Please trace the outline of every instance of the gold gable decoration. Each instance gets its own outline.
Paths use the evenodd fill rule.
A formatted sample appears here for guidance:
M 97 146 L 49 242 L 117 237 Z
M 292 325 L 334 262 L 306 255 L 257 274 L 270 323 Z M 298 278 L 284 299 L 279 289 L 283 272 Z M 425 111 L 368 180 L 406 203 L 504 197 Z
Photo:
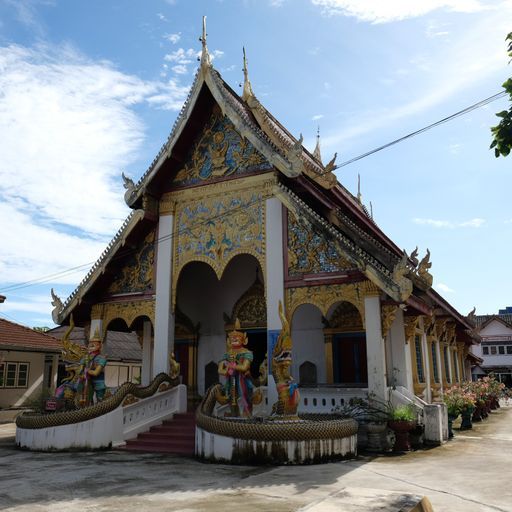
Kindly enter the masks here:
M 233 326 L 238 319 L 241 329 L 266 328 L 267 324 L 265 292 L 264 287 L 257 274 L 255 281 L 242 295 L 237 301 L 234 306 L 230 317 L 225 314 L 225 319 L 228 327 Z
M 272 165 L 258 152 L 250 142 L 239 134 L 227 116 L 223 114 L 219 106 L 215 105 L 211 115 L 203 130 L 194 142 L 186 158 L 184 166 L 178 171 L 173 180 L 173 186 L 193 186 L 210 180 L 248 173 L 253 171 L 268 170 L 272 169 Z
M 338 332 L 359 332 L 364 331 L 363 321 L 359 309 L 349 302 L 345 301 L 338 305 L 326 323 L 326 327 L 337 331 Z
M 266 199 L 272 196 L 276 178 L 272 174 L 245 178 L 208 185 L 197 189 L 189 189 L 166 194 L 162 197 L 160 211 L 174 211 L 173 283 L 172 287 L 173 305 L 175 303 L 177 284 L 180 273 L 184 266 L 192 262 L 204 262 L 212 268 L 219 280 L 230 261 L 236 256 L 242 254 L 252 255 L 259 263 L 262 269 L 266 269 L 265 256 L 265 223 Z
M 94 305 L 91 314 L 91 319 L 101 319 L 103 322 L 103 335 L 105 335 L 109 324 L 116 319 L 122 319 L 129 328 L 137 317 L 144 316 L 148 317 L 154 326 L 155 314 L 155 302 L 152 298 L 151 300 L 129 301 L 102 303 Z
M 326 285 L 292 288 L 286 289 L 286 297 L 287 311 L 290 319 L 292 318 L 295 311 L 300 305 L 307 304 L 315 305 L 321 311 L 323 316 L 327 317 L 330 308 L 335 304 L 341 301 L 347 301 L 357 308 L 361 318 L 363 326 L 365 325 L 365 313 L 364 298 L 370 295 L 374 295 L 378 293 L 378 289 L 374 284 L 369 281 L 364 281 L 355 283 Z

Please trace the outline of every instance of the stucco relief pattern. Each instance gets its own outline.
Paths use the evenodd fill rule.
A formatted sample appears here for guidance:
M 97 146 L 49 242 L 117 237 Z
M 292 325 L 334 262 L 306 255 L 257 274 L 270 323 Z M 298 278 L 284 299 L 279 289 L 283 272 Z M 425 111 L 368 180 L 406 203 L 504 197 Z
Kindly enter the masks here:
M 254 255 L 264 268 L 265 240 L 265 197 L 263 191 L 253 191 L 249 190 L 227 195 L 209 197 L 177 205 L 176 214 L 176 231 L 179 235 L 175 247 L 175 270 L 177 276 L 183 266 L 191 261 L 203 261 L 210 265 L 220 279 L 226 266 L 235 255 L 244 253 Z
M 216 106 L 204 129 L 196 139 L 186 157 L 186 163 L 174 178 L 173 185 L 178 186 L 186 186 L 199 184 L 209 179 L 242 174 L 257 170 L 271 170 L 272 166 L 254 147 L 249 141 L 240 136 L 229 119 Z
M 298 276 L 302 274 L 309 274 L 329 272 L 334 272 L 356 268 L 342 252 L 334 239 L 319 228 L 315 226 L 305 218 L 301 218 L 299 222 L 294 215 L 288 214 L 288 272 L 289 276 Z
M 108 292 L 112 294 L 142 292 L 153 289 L 153 273 L 155 250 L 154 252 L 155 231 L 151 231 L 140 244 L 138 248 L 131 254 L 118 266 L 119 268 L 112 282 L 108 288 Z

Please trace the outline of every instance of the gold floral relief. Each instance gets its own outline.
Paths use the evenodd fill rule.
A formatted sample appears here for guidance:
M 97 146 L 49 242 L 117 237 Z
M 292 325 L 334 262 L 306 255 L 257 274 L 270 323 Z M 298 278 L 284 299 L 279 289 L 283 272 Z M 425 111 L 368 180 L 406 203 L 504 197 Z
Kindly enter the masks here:
M 108 292 L 112 294 L 142 292 L 153 289 L 153 273 L 155 249 L 155 230 L 149 232 L 137 248 L 123 259 L 116 266 L 117 269 L 112 282 L 108 288 Z
M 235 175 L 241 175 L 252 171 L 273 169 L 273 167 L 254 147 L 251 143 L 239 134 L 228 117 L 222 114 L 220 108 L 216 106 L 202 131 L 196 138 L 185 159 L 185 164 L 177 173 L 173 181 L 173 185 L 184 186 L 196 185 L 206 180 Z
M 335 272 L 348 269 L 352 269 L 356 267 L 341 250 L 339 245 L 333 237 L 318 227 L 313 225 L 309 220 L 303 217 L 298 220 L 295 216 L 290 214 L 288 218 L 288 272 L 290 276 L 305 274 L 321 273 L 328 272 Z
M 231 193 L 207 196 L 199 199 L 181 202 L 176 205 L 175 224 L 174 264 L 173 280 L 174 290 L 181 269 L 188 263 L 194 261 L 202 261 L 211 266 L 219 279 L 230 260 L 238 254 L 251 254 L 261 263 L 261 268 L 265 269 L 265 202 L 266 196 L 263 189 L 247 189 Z

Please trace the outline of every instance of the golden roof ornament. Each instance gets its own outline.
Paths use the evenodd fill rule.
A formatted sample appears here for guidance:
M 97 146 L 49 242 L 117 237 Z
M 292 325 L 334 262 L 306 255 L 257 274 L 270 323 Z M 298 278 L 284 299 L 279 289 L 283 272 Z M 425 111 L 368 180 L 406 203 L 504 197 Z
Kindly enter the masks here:
M 318 125 L 317 134 L 317 138 L 316 145 L 314 150 L 313 155 L 318 162 L 322 163 L 321 153 L 320 146 L 320 129 Z
M 201 68 L 203 68 L 211 65 L 211 61 L 207 46 L 207 42 L 206 21 L 206 16 L 203 16 L 203 22 L 202 35 L 199 40 L 201 41 L 202 45 L 202 50 L 200 60 Z
M 245 101 L 254 96 L 248 74 L 248 69 L 246 56 L 245 47 L 243 47 L 243 67 L 244 79 L 242 99 Z

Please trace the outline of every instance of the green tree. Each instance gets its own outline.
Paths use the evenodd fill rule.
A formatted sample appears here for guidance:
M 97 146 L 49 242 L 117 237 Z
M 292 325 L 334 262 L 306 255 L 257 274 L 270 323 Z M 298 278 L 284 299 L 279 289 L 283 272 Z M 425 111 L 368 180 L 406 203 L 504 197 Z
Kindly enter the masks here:
M 37 332 L 41 332 L 44 333 L 50 330 L 50 328 L 46 326 L 42 326 L 44 327 L 33 327 L 33 330 Z
M 491 149 L 494 148 L 495 156 L 497 157 L 501 156 L 505 157 L 511 152 L 512 148 L 512 78 L 510 78 L 503 83 L 503 87 L 508 95 L 511 104 L 508 110 L 504 110 L 496 114 L 501 119 L 498 125 L 490 128 L 493 136 L 493 140 L 490 146 Z M 505 39 L 508 43 L 508 55 L 512 58 L 512 32 L 510 32 Z

